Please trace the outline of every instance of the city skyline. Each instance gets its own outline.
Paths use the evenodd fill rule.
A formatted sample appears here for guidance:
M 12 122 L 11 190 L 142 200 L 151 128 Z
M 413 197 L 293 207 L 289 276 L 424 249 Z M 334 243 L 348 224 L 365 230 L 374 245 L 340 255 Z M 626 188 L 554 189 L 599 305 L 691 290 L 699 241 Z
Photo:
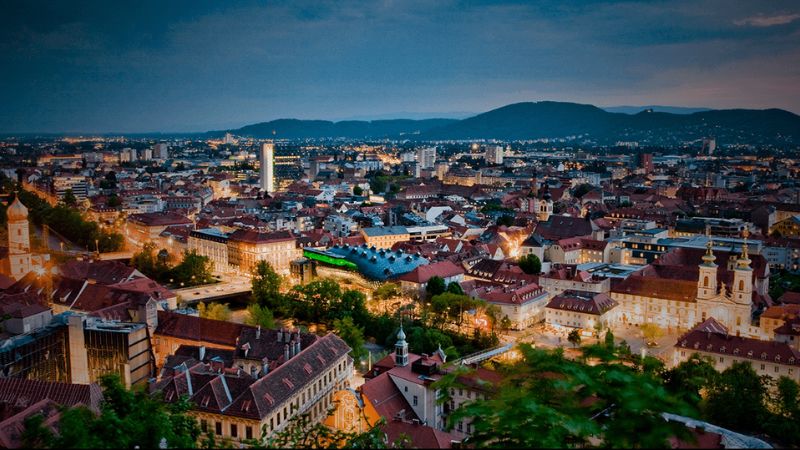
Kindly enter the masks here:
M 515 102 L 549 100 L 596 104 L 602 106 L 663 104 L 673 106 L 723 108 L 780 108 L 798 113 L 800 8 L 793 2 L 705 2 L 593 2 L 570 6 L 551 2 L 492 2 L 274 3 L 246 2 L 233 5 L 196 2 L 163 6 L 147 3 L 131 7 L 90 2 L 65 5 L 27 3 L 5 7 L 0 42 L 3 65 L 10 69 L 0 74 L 0 98 L 6 106 L 0 116 L 1 132 L 188 132 L 230 128 L 281 118 L 340 120 L 352 118 L 429 117 L 477 113 Z

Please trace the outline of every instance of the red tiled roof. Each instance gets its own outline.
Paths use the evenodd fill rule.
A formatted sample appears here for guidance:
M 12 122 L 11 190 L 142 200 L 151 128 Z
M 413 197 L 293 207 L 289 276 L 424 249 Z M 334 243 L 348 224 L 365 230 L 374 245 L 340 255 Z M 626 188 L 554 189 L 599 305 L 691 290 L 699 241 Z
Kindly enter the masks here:
M 237 241 L 260 244 L 276 242 L 290 241 L 295 240 L 295 236 L 291 232 L 285 231 L 281 231 L 266 233 L 258 232 L 260 231 L 250 230 L 238 229 L 229 236 L 229 241 Z
M 88 385 L 32 380 L 17 378 L 6 378 L 0 377 L 0 411 L 18 408 L 25 408 L 44 399 L 48 399 L 65 406 L 74 406 L 80 404 L 93 408 L 97 410 L 102 399 L 102 393 L 99 385 L 93 383 Z
M 446 449 L 452 447 L 451 441 L 462 441 L 457 435 L 435 429 L 429 426 L 405 421 L 395 420 L 391 420 L 380 427 L 386 436 L 390 444 L 405 437 L 410 439 L 411 448 L 436 449 Z
M 404 411 L 406 420 L 410 420 L 418 418 L 414 411 L 390 377 L 388 373 L 382 373 L 382 374 L 368 381 L 359 388 L 366 399 L 376 410 L 380 415 L 388 421 L 393 420 L 400 411 Z M 393 367 L 393 354 L 391 354 L 392 360 Z
M 193 223 L 190 219 L 183 215 L 172 212 L 155 212 L 153 213 L 147 213 L 133 214 L 128 216 L 127 220 L 133 222 L 141 224 L 145 226 L 156 226 L 179 225 L 189 225 Z
M 426 264 L 419 266 L 410 272 L 402 275 L 398 279 L 402 281 L 406 281 L 421 284 L 427 283 L 432 277 L 437 276 L 443 278 L 453 277 L 464 273 L 464 269 L 461 267 L 448 260 L 443 261 L 430 264 Z
M 601 293 L 579 292 L 573 291 L 567 291 L 557 296 L 553 297 L 547 305 L 547 308 L 572 311 L 596 315 L 601 315 L 612 309 L 618 305 L 618 303 L 605 294 Z
M 713 318 L 709 318 L 680 337 L 674 347 L 679 348 L 719 354 L 725 354 L 757 361 L 767 361 L 785 365 L 800 366 L 800 351 L 793 348 L 788 344 L 772 341 L 764 341 L 755 339 L 729 335 L 726 329 Z
M 237 339 L 241 333 L 244 325 L 223 321 L 214 320 L 166 311 L 158 311 L 158 326 L 155 331 L 155 335 L 162 335 L 189 340 L 213 343 L 235 347 Z

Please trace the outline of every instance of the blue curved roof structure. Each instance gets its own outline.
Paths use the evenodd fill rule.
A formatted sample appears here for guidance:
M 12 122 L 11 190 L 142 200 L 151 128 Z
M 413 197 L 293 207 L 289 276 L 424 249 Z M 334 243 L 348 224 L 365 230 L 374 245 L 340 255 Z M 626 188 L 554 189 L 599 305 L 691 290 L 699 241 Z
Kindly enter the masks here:
M 379 249 L 374 246 L 370 247 L 365 243 L 359 246 L 341 245 L 337 244 L 324 251 L 313 249 L 306 249 L 307 252 L 338 258 L 343 258 L 357 267 L 359 272 L 367 278 L 382 281 L 388 280 L 409 272 L 422 265 L 429 264 L 429 260 L 423 257 L 418 253 L 406 253 L 401 250 L 395 251 L 388 249 Z

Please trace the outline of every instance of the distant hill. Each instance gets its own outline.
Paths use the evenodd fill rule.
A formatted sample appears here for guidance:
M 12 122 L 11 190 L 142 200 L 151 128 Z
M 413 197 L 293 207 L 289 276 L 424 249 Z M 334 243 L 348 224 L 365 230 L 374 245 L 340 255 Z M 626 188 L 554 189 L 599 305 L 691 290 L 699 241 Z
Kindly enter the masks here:
M 251 125 L 229 131 L 238 135 L 266 138 L 272 137 L 274 129 L 277 137 L 286 139 L 343 138 L 359 139 L 402 138 L 413 140 L 458 140 L 491 139 L 508 140 L 563 139 L 569 141 L 609 144 L 619 141 L 637 141 L 643 144 L 658 145 L 674 145 L 714 136 L 721 143 L 796 145 L 800 142 L 800 116 L 781 109 L 752 110 L 746 109 L 712 110 L 681 114 L 645 110 L 636 114 L 607 111 L 592 105 L 547 101 L 510 104 L 463 120 L 448 119 L 349 121 L 332 122 L 328 121 L 285 119 Z M 208 135 L 221 135 L 225 131 L 216 131 Z
M 354 139 L 364 139 L 399 138 L 405 136 L 411 139 L 426 131 L 453 123 L 457 119 L 431 119 L 417 120 L 403 119 L 360 121 L 341 121 L 337 122 L 317 120 L 279 119 L 271 121 L 259 123 L 228 131 L 237 135 L 259 138 L 272 138 L 275 131 L 274 136 L 281 139 L 347 138 Z M 221 136 L 226 131 L 215 131 L 208 134 L 215 136 Z
M 604 111 L 615 113 L 636 114 L 642 111 L 650 109 L 656 112 L 664 112 L 674 114 L 689 114 L 697 112 L 709 111 L 712 108 L 698 107 L 681 107 L 657 105 L 648 105 L 644 106 L 623 106 L 601 107 Z

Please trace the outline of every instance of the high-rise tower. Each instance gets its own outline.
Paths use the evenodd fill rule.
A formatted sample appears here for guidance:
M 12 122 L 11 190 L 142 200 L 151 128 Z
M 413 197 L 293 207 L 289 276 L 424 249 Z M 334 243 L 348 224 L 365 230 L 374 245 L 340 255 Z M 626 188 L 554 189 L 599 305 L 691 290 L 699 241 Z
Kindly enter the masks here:
M 260 155 L 260 188 L 270 194 L 274 193 L 274 143 L 270 142 L 262 143 Z

